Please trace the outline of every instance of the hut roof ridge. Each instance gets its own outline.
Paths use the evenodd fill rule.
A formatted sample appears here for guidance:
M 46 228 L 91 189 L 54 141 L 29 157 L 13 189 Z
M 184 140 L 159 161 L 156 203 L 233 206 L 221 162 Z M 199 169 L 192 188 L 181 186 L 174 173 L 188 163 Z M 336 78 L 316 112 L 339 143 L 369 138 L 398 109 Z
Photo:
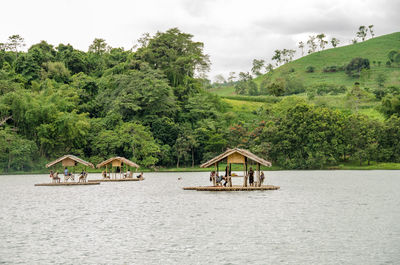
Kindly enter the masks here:
M 97 169 L 98 168 L 102 167 L 110 163 L 115 160 L 119 160 L 119 161 L 123 162 L 123 163 L 133 167 L 139 168 L 140 166 L 132 161 L 127 159 L 126 158 L 117 156 L 118 157 L 112 157 L 96 165 Z
M 230 149 L 228 148 L 225 152 L 204 163 L 199 167 L 203 168 L 208 167 L 224 159 L 230 155 L 236 152 L 252 160 L 265 166 L 271 166 L 272 164 L 268 161 L 257 156 L 249 151 L 244 149 L 236 148 Z
M 50 167 L 68 158 L 74 161 L 82 164 L 86 166 L 88 166 L 94 168 L 94 166 L 93 164 L 82 159 L 76 156 L 69 154 L 67 155 L 65 155 L 47 164 L 46 163 L 46 168 Z

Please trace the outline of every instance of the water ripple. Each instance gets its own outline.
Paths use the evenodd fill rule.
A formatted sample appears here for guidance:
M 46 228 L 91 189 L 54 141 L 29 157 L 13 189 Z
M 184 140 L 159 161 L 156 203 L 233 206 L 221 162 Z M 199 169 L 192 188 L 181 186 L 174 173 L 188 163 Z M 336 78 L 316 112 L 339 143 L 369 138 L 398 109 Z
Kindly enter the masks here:
M 182 190 L 182 186 L 208 185 L 207 173 L 169 173 L 147 174 L 144 182 L 104 183 L 98 186 L 64 187 L 33 187 L 34 183 L 49 181 L 47 175 L 19 176 L 0 176 L 0 264 L 222 264 L 400 264 L 400 180 L 398 171 L 281 171 L 268 173 L 267 182 L 281 186 L 280 191 L 254 192 L 199 192 Z

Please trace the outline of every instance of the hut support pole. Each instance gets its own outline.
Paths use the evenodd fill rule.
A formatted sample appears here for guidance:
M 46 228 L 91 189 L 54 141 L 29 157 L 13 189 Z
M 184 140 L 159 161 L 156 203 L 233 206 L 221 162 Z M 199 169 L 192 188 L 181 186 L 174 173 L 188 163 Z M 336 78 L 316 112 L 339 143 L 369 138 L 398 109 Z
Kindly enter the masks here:
M 217 163 L 214 164 L 215 169 L 215 173 L 213 179 L 212 177 L 213 186 L 216 186 L 216 181 L 217 167 Z
M 219 164 L 217 161 L 217 169 L 216 176 L 215 177 L 219 176 Z M 216 184 L 217 184 L 217 183 L 216 182 Z
M 232 181 L 231 174 L 232 176 L 231 169 L 232 164 L 230 162 L 229 164 L 229 169 L 228 172 L 229 172 L 228 176 L 229 174 L 228 179 L 228 186 L 231 187 L 232 187 Z
M 244 179 L 243 187 L 247 187 L 247 177 L 248 179 L 247 174 L 247 162 L 246 160 L 243 166 L 244 166 L 244 175 L 243 179 Z

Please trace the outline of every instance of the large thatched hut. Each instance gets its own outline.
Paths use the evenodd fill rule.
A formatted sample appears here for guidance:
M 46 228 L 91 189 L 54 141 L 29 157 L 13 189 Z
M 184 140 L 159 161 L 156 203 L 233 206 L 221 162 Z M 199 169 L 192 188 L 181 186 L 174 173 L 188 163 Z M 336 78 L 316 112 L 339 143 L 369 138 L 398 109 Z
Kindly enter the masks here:
M 268 166 L 269 168 L 272 163 L 259 157 L 249 151 L 244 149 L 235 148 L 233 149 L 228 149 L 223 153 L 204 163 L 200 167 L 204 168 L 214 166 L 217 176 L 219 173 L 219 163 L 225 161 L 226 161 L 228 169 L 228 180 L 230 180 L 231 175 L 231 164 L 243 164 L 243 172 L 244 172 L 243 176 L 244 180 L 243 183 L 243 187 L 247 187 L 248 171 L 248 165 L 251 161 L 256 164 L 256 177 L 257 183 L 261 184 L 260 179 L 260 165 Z M 232 187 L 232 182 L 230 181 L 228 186 Z

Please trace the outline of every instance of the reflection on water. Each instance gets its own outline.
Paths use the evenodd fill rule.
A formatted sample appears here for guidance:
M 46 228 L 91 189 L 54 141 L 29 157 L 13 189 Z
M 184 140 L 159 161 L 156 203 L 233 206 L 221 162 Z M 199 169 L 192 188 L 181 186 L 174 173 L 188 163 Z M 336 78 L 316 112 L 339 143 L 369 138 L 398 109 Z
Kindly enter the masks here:
M 183 186 L 208 185 L 208 173 L 145 173 L 146 180 L 141 182 L 105 183 L 94 186 L 52 187 L 33 187 L 34 183 L 50 181 L 47 175 L 22 176 L 0 176 L 0 263 L 9 264 L 23 263 L 40 264 L 209 264 L 400 264 L 400 171 L 281 171 L 267 173 L 267 183 L 282 187 L 277 191 L 229 192 L 182 191 Z M 89 179 L 97 178 L 92 174 Z

